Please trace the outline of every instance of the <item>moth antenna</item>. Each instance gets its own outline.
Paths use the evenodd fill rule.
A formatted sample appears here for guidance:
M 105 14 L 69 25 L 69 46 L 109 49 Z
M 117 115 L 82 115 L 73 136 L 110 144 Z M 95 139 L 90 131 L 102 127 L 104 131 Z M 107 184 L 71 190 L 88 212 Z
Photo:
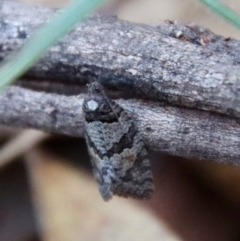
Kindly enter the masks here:
M 114 109 L 106 94 L 105 95 L 105 91 L 104 91 L 103 87 L 99 81 L 96 80 L 92 83 L 94 84 L 95 82 L 98 86 L 101 93 L 104 97 L 110 107 L 113 112 L 115 116 L 119 121 L 120 125 L 122 129 L 123 130 L 124 130 L 123 126 L 123 122 L 122 124 L 121 122 L 118 115 L 117 114 Z M 127 132 L 127 136 L 129 140 L 130 142 L 131 140 L 131 139 L 128 133 Z

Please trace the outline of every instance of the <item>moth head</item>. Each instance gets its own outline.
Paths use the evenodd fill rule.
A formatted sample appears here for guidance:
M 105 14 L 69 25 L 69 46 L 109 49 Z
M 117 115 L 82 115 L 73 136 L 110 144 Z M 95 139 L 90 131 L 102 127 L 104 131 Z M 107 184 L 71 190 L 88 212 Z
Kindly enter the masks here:
M 86 104 L 86 108 L 90 111 L 97 111 L 98 107 L 99 109 L 99 104 L 96 100 L 92 99 L 91 99 L 87 101 Z
M 107 98 L 101 85 L 97 82 L 93 82 L 88 85 L 88 94 L 86 98 L 84 100 L 83 107 L 83 111 L 85 115 L 85 119 L 88 121 L 97 121 L 95 120 L 104 121 L 116 121 L 116 116 L 113 112 L 112 105 L 113 105 L 112 101 Z
M 85 114 L 87 113 L 107 113 L 111 110 L 110 109 L 109 105 L 105 97 L 100 93 L 89 93 L 87 97 L 84 99 L 83 106 L 83 112 L 84 110 Z

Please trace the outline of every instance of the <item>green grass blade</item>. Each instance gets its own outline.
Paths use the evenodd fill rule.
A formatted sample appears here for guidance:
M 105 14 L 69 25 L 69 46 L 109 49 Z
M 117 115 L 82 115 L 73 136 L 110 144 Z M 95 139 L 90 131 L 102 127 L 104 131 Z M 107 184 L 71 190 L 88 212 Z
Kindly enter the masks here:
M 227 6 L 222 3 L 220 2 L 222 1 L 214 0 L 198 0 L 204 4 L 213 11 L 220 15 L 223 19 L 224 18 L 237 27 L 240 28 L 240 15 L 235 12 L 232 10 Z
M 74 0 L 73 3 L 62 12 L 57 14 L 48 23 L 43 26 L 33 34 L 22 48 L 21 50 L 13 54 L 7 58 L 8 60 L 4 62 L 0 68 L 0 90 L 4 88 L 5 86 L 10 84 L 19 77 L 33 65 L 49 47 L 53 45 L 59 38 L 63 36 L 74 27 L 75 24 L 81 21 L 86 17 L 88 13 L 94 10 L 97 6 L 101 4 L 104 0 Z

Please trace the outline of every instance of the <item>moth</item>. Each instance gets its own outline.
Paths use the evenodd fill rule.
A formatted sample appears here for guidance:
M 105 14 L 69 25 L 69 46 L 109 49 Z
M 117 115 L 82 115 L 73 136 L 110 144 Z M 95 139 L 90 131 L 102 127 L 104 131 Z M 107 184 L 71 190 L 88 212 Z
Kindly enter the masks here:
M 102 87 L 99 82 L 96 81 L 88 84 L 88 94 L 84 100 L 83 105 L 85 132 L 86 141 L 91 159 L 94 175 L 99 185 L 100 192 L 104 200 L 110 200 L 114 194 L 125 197 L 129 197 L 141 199 L 149 199 L 154 190 L 153 177 L 149 160 L 147 156 L 148 154 L 145 148 L 143 141 L 135 124 L 134 121 L 128 113 L 119 105 L 114 101 L 108 98 L 105 94 Z

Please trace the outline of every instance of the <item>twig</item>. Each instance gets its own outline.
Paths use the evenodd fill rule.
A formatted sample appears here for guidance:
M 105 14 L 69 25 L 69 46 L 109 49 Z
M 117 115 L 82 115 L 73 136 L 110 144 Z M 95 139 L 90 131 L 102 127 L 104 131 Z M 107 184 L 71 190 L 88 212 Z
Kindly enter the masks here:
M 80 25 L 67 37 L 49 51 L 36 66 L 26 74 L 27 82 L 23 79 L 18 82 L 28 87 L 49 89 L 59 94 L 38 92 L 16 87 L 9 87 L 0 96 L 0 123 L 5 125 L 36 129 L 75 136 L 83 136 L 82 105 L 84 94 L 73 96 L 58 95 L 63 92 L 70 94 L 79 92 L 82 84 L 94 78 L 98 77 L 104 85 L 121 89 L 125 92 L 131 90 L 133 94 L 140 94 L 151 100 L 142 101 L 137 99 L 117 100 L 136 120 L 138 126 L 149 149 L 160 151 L 170 154 L 194 159 L 213 160 L 230 164 L 240 164 L 240 125 L 236 117 L 240 117 L 240 71 L 239 67 L 240 59 L 240 42 L 218 36 L 207 30 L 198 26 L 185 26 L 177 22 L 166 22 L 157 27 L 153 27 L 125 22 L 115 18 L 95 16 Z M 6 1 L 1 1 L 0 6 L 0 58 L 4 59 L 9 52 L 21 45 L 32 32 L 50 17 L 53 10 Z M 218 112 L 229 116 L 213 113 Z M 169 104 L 179 107 L 167 106 Z
M 99 77 L 104 85 L 123 89 L 125 92 L 131 88 L 132 94 L 140 94 L 150 99 L 164 101 L 169 104 L 222 113 L 236 117 L 240 117 L 240 73 L 239 62 L 240 42 L 218 36 L 200 27 L 194 26 L 185 26 L 177 22 L 166 22 L 157 27 L 153 27 L 125 22 L 112 17 L 104 17 L 96 16 L 89 19 L 79 26 L 67 37 L 49 51 L 42 59 L 26 76 L 31 79 L 35 78 L 38 85 L 40 79 L 47 79 L 50 84 L 63 82 L 66 88 L 83 83 L 95 76 Z M 8 52 L 22 44 L 28 36 L 51 16 L 53 11 L 40 7 L 34 7 L 3 0 L 0 4 L 0 47 L 0 57 L 4 58 Z
M 239 165 L 240 163 L 240 124 L 234 119 L 223 115 L 196 110 L 165 106 L 155 102 L 149 101 L 143 101 L 134 99 L 128 100 L 118 100 L 117 102 L 127 110 L 136 119 L 136 123 L 140 130 L 149 149 L 155 150 L 174 155 L 190 158 L 206 160 L 211 160 Z M 18 87 L 9 87 L 0 96 L 0 123 L 10 126 L 15 126 L 27 128 L 33 128 L 41 130 L 74 136 L 83 136 L 83 127 L 82 104 L 84 96 L 83 94 L 76 96 L 68 96 L 53 94 L 49 94 L 42 92 L 37 92 Z
M 42 141 L 48 137 L 48 135 L 42 132 L 37 131 L 33 130 L 25 130 L 12 139 L 3 146 L 0 150 L 0 168 L 6 165 L 11 163 L 14 159 L 32 148 Z

